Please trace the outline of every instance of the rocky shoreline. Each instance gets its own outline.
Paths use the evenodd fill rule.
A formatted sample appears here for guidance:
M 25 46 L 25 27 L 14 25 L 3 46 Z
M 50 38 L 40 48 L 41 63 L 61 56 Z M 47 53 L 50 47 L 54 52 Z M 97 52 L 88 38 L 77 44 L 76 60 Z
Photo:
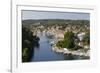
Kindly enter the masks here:
M 79 55 L 79 56 L 88 57 L 89 59 L 90 55 L 90 50 L 89 49 L 85 49 L 75 50 L 71 51 L 73 50 L 69 50 L 66 48 L 61 48 L 59 49 L 56 45 L 52 45 L 52 49 L 54 52 L 66 54 Z

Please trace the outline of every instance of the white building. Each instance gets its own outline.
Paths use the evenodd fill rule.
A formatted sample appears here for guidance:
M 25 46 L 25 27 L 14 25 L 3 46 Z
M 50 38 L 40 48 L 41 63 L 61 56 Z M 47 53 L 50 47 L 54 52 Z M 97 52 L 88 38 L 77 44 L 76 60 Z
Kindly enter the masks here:
M 82 41 L 85 35 L 85 32 L 81 32 L 83 33 L 80 33 L 76 36 L 78 37 L 80 41 Z

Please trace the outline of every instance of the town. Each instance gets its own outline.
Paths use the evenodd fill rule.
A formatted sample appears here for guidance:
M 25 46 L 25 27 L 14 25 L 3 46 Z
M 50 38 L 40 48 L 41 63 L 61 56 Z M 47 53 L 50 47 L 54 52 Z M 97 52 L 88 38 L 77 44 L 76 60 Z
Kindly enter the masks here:
M 22 26 L 27 28 L 30 29 L 31 33 L 32 31 L 33 36 L 38 36 L 36 37 L 45 36 L 48 38 L 48 41 L 52 47 L 52 49 L 51 47 L 52 51 L 59 53 L 68 54 L 78 55 L 83 57 L 87 59 L 91 58 L 90 57 L 90 27 L 89 23 L 90 24 L 88 20 L 68 20 L 52 19 L 45 19 L 47 20 L 43 19 L 45 20 L 27 20 L 25 21 L 24 19 L 23 24 Z M 28 23 L 28 25 L 26 24 L 24 23 Z

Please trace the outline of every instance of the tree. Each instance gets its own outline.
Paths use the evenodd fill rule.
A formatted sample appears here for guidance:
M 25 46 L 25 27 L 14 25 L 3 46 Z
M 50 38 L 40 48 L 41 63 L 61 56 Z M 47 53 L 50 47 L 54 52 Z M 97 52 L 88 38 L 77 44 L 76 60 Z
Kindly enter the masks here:
M 84 46 L 85 45 L 89 45 L 90 43 L 90 33 L 86 33 L 86 34 L 83 39 Z
M 73 32 L 71 31 L 69 31 L 65 33 L 64 36 L 64 42 L 65 40 L 64 44 L 66 45 L 66 48 L 70 49 L 75 47 L 74 37 L 75 37 Z
M 34 49 L 35 47 L 39 47 L 39 39 L 40 41 L 39 37 L 35 36 L 33 36 L 32 32 L 27 28 L 23 27 L 22 30 L 22 62 L 29 62 L 31 59 L 34 53 Z
M 57 47 L 63 48 L 66 48 L 71 49 L 75 47 L 74 37 L 75 37 L 73 32 L 71 31 L 69 31 L 64 34 L 64 39 L 62 41 L 58 41 L 57 45 L 56 43 Z
M 71 31 L 69 31 L 64 34 L 64 39 L 74 39 L 74 35 L 76 35 Z

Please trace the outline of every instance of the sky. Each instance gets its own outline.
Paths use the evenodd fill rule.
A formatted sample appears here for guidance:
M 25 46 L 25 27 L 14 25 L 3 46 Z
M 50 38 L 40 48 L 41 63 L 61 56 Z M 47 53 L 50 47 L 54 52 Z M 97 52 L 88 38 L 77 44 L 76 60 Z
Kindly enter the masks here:
M 36 19 L 66 19 L 79 20 L 89 20 L 90 18 L 90 14 L 88 13 L 83 13 L 69 12 L 55 12 L 51 11 L 53 12 L 47 11 L 34 11 L 30 10 L 32 11 L 28 10 L 23 10 L 22 13 L 22 20 L 34 19 L 38 20 Z

